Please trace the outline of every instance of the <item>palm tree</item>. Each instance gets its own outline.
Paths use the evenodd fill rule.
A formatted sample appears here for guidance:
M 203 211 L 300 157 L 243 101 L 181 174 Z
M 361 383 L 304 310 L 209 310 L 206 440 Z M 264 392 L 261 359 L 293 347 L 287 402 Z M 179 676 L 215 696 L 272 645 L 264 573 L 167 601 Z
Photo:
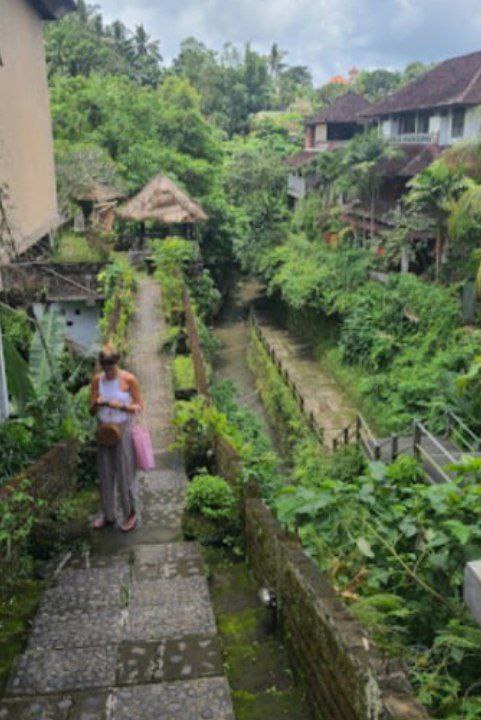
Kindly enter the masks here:
M 463 261 L 466 261 L 471 253 L 476 250 L 479 254 L 480 247 L 481 229 L 481 185 L 474 184 L 466 190 L 452 208 L 450 216 L 448 220 L 448 226 L 450 239 L 454 240 L 459 255 Z M 477 269 L 476 282 L 476 287 L 478 298 L 481 293 L 481 263 Z
M 268 57 L 268 62 L 271 74 L 277 83 L 279 76 L 284 68 L 286 64 L 282 62 L 287 55 L 287 51 L 280 50 L 276 42 L 272 46 L 270 53 Z
M 435 250 L 436 264 L 436 278 L 439 277 L 440 266 L 446 255 L 448 231 L 448 220 L 455 203 L 472 184 L 471 180 L 464 176 L 460 170 L 450 168 L 441 160 L 437 160 L 411 180 L 408 184 L 410 190 L 406 199 L 408 207 L 418 212 L 425 213 L 433 221 L 436 232 L 436 246 Z

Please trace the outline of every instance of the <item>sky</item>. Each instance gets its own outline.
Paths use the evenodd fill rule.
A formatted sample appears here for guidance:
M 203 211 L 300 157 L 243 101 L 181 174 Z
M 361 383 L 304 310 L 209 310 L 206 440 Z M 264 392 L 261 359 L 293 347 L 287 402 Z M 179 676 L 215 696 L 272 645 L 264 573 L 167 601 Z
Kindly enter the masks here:
M 413 60 L 432 62 L 481 49 L 481 0 L 99 0 L 99 4 L 107 20 L 120 19 L 130 27 L 143 23 L 150 34 L 160 41 L 162 53 L 167 64 L 178 53 L 180 40 L 192 35 L 215 50 L 220 50 L 225 42 L 240 44 L 250 41 L 254 49 L 267 53 L 273 42 L 288 51 L 287 62 L 292 65 L 308 65 L 318 85 L 339 73 L 346 75 L 350 67 L 400 69 Z

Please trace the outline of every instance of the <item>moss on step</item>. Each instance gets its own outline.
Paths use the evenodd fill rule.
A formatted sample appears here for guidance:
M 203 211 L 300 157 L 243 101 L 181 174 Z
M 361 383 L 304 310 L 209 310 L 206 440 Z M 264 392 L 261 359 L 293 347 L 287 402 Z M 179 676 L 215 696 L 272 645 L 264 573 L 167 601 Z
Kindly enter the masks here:
M 247 645 L 233 645 L 228 652 L 228 669 L 229 677 L 233 687 L 252 693 L 263 692 L 267 689 L 279 692 L 287 692 L 293 688 L 293 674 L 289 664 L 288 658 L 281 644 L 276 640 L 267 640 L 262 642 L 254 642 Z
M 269 691 L 255 694 L 243 691 L 238 691 L 234 690 L 232 694 L 236 720 L 266 720 L 267 717 L 271 720 L 310 720 L 311 715 L 304 700 L 296 690 L 291 690 L 287 692 L 283 692 Z
M 236 720 L 296 720 L 310 720 L 311 716 L 309 708 L 294 680 L 287 653 L 276 635 L 275 617 L 272 611 L 262 606 L 258 598 L 258 584 L 251 574 L 246 563 L 232 557 L 228 551 L 214 548 L 204 549 L 205 564 L 209 568 L 211 594 L 223 647 L 225 666 L 232 692 Z
M 237 644 L 243 644 L 262 641 L 267 639 L 272 635 L 273 629 L 273 625 L 272 620 L 269 616 L 271 612 L 259 606 L 258 608 L 250 608 L 237 612 L 219 615 L 217 619 L 220 632 L 226 645 Z
M 26 640 L 30 627 L 30 622 L 36 612 L 44 586 L 43 582 L 36 580 L 24 580 L 18 582 L 15 586 L 0 596 L 0 695 L 4 687 L 9 675 L 12 663 L 16 655 L 20 653 Z

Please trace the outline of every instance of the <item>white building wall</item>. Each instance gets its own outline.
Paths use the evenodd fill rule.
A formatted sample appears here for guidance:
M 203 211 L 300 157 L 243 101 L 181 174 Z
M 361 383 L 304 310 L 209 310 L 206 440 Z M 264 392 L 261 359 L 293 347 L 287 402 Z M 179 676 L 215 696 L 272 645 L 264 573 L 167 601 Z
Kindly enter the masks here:
M 99 328 L 99 323 L 101 315 L 100 303 L 88 304 L 84 301 L 60 301 L 49 304 L 49 308 L 57 311 L 65 317 L 66 331 L 66 338 L 77 346 L 85 355 L 92 356 L 97 354 L 101 345 L 101 336 Z M 41 317 L 46 308 L 44 304 L 38 303 L 34 305 L 34 311 L 37 317 Z
M 464 136 L 462 139 L 472 140 L 481 139 L 481 106 L 475 106 L 477 107 L 468 108 L 466 112 L 465 121 Z M 452 142 L 457 142 L 462 138 L 452 138 Z
M 0 0 L 0 50 L 2 61 L 0 68 L 0 184 L 6 186 L 8 198 L 7 211 L 18 251 L 23 252 L 58 226 L 60 219 L 58 215 L 55 179 L 52 132 L 43 38 L 43 24 L 40 17 L 29 0 Z M 4 259 L 5 251 L 1 250 L 0 259 Z

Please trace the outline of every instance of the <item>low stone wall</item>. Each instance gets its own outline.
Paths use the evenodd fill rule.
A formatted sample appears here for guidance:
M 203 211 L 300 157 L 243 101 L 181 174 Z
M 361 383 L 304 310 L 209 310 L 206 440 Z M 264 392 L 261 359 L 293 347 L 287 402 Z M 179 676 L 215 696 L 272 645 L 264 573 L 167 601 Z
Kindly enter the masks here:
M 77 454 L 78 444 L 74 439 L 57 444 L 0 490 L 3 495 L 8 494 L 26 478 L 31 484 L 30 491 L 34 498 L 43 500 L 51 504 L 59 498 L 65 497 L 74 492 L 77 478 Z
M 407 677 L 400 663 L 386 658 L 378 651 L 361 626 L 351 615 L 326 577 L 322 575 L 315 564 L 305 553 L 295 537 L 286 533 L 252 486 L 246 497 L 245 519 L 246 545 L 250 562 L 259 582 L 274 590 L 277 596 L 277 610 L 283 636 L 294 662 L 306 681 L 311 701 L 319 716 L 327 720 L 421 720 L 429 717 L 425 710 L 415 699 Z

